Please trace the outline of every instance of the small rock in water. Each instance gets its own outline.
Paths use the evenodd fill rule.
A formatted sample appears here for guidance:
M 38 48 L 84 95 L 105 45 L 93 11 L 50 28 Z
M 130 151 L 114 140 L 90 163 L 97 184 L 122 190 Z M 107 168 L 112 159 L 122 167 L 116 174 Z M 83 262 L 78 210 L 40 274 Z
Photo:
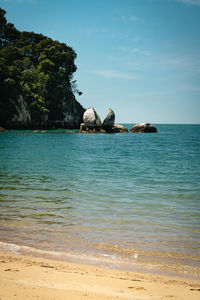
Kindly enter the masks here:
M 130 129 L 130 132 L 135 132 L 148 133 L 157 132 L 157 128 L 153 125 L 150 123 L 139 123 L 135 125 Z
M 119 124 L 115 124 L 113 127 L 113 131 L 116 132 L 124 133 L 128 132 L 128 129 L 124 127 L 124 126 Z

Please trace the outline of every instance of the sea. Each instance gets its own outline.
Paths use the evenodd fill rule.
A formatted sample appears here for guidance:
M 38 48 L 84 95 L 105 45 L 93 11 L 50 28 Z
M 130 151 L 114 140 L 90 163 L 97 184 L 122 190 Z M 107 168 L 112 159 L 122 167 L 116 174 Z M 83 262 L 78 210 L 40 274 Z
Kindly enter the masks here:
M 57 130 L 35 131 L 31 130 L 7 131 L 0 133 L 0 249 L 13 252 L 18 254 L 52 258 L 57 260 L 88 264 L 129 271 L 172 275 L 200 279 L 200 125 L 187 125 L 157 124 L 158 133 L 136 133 L 90 134 L 78 133 L 74 130 Z M 129 130 L 133 124 L 124 124 Z

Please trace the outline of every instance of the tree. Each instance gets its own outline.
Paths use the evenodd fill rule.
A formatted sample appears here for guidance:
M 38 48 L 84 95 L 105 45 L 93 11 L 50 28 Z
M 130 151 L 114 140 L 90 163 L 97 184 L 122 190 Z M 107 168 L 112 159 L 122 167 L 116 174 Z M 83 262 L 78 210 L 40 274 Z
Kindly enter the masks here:
M 63 43 L 60 43 L 40 34 L 25 31 L 21 32 L 16 29 L 13 24 L 7 22 L 5 17 L 6 11 L 0 8 L 0 86 L 1 90 L 0 101 L 0 120 L 4 120 L 8 119 L 15 109 L 19 95 L 22 95 L 26 100 L 32 119 L 37 120 L 39 124 L 44 118 L 48 119 L 49 124 L 53 124 L 58 118 L 63 118 L 63 99 L 66 99 L 73 91 L 81 94 L 77 87 L 76 81 L 73 81 L 73 74 L 76 70 L 76 66 L 74 62 L 76 58 L 76 53 L 72 48 Z M 9 106 L 9 113 L 5 112 Z

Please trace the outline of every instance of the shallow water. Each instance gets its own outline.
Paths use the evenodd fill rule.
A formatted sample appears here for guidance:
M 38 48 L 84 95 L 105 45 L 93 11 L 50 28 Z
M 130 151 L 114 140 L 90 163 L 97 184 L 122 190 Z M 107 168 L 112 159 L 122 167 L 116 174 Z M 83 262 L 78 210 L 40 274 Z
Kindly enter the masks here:
M 1 248 L 19 252 L 58 257 L 61 259 L 98 264 L 106 266 L 123 268 L 134 271 L 140 269 L 147 271 L 165 272 L 196 278 L 200 278 L 200 125 L 157 125 L 158 133 L 154 134 L 134 134 L 130 133 L 116 134 L 79 134 L 74 132 L 56 131 L 37 132 L 29 131 L 11 131 L 0 133 L 0 234 Z

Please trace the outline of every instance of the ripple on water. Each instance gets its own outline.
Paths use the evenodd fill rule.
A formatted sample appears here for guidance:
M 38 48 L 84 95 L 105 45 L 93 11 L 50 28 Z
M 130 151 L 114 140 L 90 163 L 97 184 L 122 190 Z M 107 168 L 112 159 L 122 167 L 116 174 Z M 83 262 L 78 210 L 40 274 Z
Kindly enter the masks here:
M 21 252 L 23 247 L 35 247 L 38 253 L 44 251 L 60 252 L 62 257 L 102 263 L 110 261 L 110 265 L 121 265 L 134 270 L 140 263 L 140 267 L 164 269 L 190 274 L 192 270 L 198 274 L 200 249 L 200 190 L 199 186 L 200 172 L 200 126 L 166 125 L 158 125 L 158 134 L 153 135 L 137 134 L 92 135 L 50 133 L 46 134 L 35 134 L 30 131 L 25 132 L 15 131 L 7 132 L 0 136 L 0 232 L 2 241 L 10 245 L 19 245 Z

